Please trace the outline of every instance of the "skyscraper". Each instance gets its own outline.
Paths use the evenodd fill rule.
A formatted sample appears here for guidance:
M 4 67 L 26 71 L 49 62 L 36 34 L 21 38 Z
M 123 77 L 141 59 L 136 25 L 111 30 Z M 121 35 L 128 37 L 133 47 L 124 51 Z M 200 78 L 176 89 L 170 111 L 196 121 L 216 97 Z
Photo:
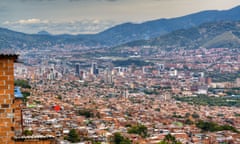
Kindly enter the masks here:
M 97 63 L 93 62 L 91 68 L 91 74 L 96 75 L 98 75 L 99 71 L 97 65 Z
M 76 76 L 80 76 L 80 65 L 77 63 L 75 66 L 75 74 Z

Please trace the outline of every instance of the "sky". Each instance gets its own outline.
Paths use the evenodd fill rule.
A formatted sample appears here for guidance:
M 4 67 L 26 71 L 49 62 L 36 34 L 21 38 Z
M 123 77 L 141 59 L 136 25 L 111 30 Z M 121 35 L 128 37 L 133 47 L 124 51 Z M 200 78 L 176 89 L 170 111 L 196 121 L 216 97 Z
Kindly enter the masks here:
M 6 28 L 17 31 L 27 33 L 36 33 L 43 30 L 47 31 L 53 34 L 76 34 L 97 33 L 107 29 L 115 25 L 127 22 L 137 23 L 141 23 L 146 21 L 164 18 L 170 18 L 177 17 L 206 10 L 226 10 L 240 5 L 240 0 L 0 0 L 0 27 Z

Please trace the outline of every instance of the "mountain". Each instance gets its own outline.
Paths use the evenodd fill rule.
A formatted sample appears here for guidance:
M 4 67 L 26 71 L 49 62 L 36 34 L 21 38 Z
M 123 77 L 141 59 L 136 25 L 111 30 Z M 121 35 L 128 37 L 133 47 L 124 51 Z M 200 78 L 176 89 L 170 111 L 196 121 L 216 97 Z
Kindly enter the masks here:
M 32 34 L 28 34 L 17 32 L 11 30 L 0 28 L 0 49 L 11 49 L 15 50 L 30 49 L 34 48 L 43 49 L 47 49 L 57 45 L 61 47 L 63 45 L 75 45 L 79 46 L 84 45 L 93 46 L 97 45 L 98 42 L 96 42 L 93 40 L 88 40 L 88 35 L 77 36 L 69 35 L 54 35 Z
M 110 47 L 137 40 L 146 40 L 158 37 L 179 29 L 186 29 L 199 26 L 199 25 L 207 22 L 230 21 L 235 21 L 240 20 L 239 14 L 240 12 L 240 6 L 229 10 L 219 11 L 214 10 L 212 11 L 205 11 L 181 17 L 169 19 L 162 19 L 151 21 L 146 22 L 139 24 L 127 23 L 121 24 L 106 30 L 97 34 L 81 35 L 49 35 L 48 32 L 41 32 L 38 34 L 27 34 L 16 32 L 6 29 L 0 28 L 0 49 L 7 48 L 19 49 L 23 49 L 40 48 L 38 49 L 46 48 L 50 48 L 57 45 L 60 46 L 67 45 L 78 46 L 101 47 Z
M 41 35 L 52 35 L 48 32 L 43 30 L 44 31 L 40 31 L 36 34 Z
M 150 21 L 139 24 L 127 23 L 118 25 L 114 27 L 95 35 L 97 40 L 104 41 L 108 44 L 114 45 L 131 41 L 135 40 L 148 39 L 160 36 L 179 29 L 185 29 L 198 26 L 201 24 L 210 22 L 225 21 L 235 21 L 240 20 L 240 6 L 239 6 L 229 10 L 220 11 L 214 10 L 209 11 L 205 11 L 181 17 L 169 19 L 162 19 Z
M 187 29 L 178 30 L 162 36 L 148 40 L 141 40 L 130 42 L 119 47 L 135 47 L 148 46 L 157 47 L 161 49 L 169 50 L 184 49 L 193 49 L 201 47 L 210 48 L 218 48 L 222 47 L 227 48 L 240 48 L 240 21 L 234 22 L 227 21 L 223 21 L 221 22 L 217 22 L 207 23 L 200 25 L 200 26 Z

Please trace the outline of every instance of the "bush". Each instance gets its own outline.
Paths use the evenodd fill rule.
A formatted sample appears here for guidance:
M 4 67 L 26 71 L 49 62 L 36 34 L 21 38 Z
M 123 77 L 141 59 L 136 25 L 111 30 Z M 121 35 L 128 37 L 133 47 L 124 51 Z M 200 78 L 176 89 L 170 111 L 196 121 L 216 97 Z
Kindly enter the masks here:
M 67 138 L 66 136 L 66 140 L 67 140 L 73 143 L 81 141 L 80 140 L 79 135 L 77 133 L 75 129 L 71 129 L 70 132 L 69 131 Z
M 137 126 L 133 126 L 128 129 L 128 133 L 138 134 L 139 135 L 144 138 L 147 137 L 148 133 L 147 135 L 147 127 L 143 125 L 135 125 Z
M 208 131 L 212 132 L 219 131 L 227 130 L 238 133 L 240 132 L 235 128 L 229 125 L 218 125 L 217 123 L 211 122 L 206 122 L 201 120 L 197 122 L 196 125 L 196 126 L 204 131 Z
M 131 141 L 127 138 L 123 137 L 120 133 L 115 133 L 113 137 L 112 142 L 114 144 L 131 144 Z
M 30 90 L 31 86 L 30 87 L 29 82 L 26 80 L 22 80 L 18 79 L 14 81 L 14 85 L 17 86 L 24 88 L 29 88 Z

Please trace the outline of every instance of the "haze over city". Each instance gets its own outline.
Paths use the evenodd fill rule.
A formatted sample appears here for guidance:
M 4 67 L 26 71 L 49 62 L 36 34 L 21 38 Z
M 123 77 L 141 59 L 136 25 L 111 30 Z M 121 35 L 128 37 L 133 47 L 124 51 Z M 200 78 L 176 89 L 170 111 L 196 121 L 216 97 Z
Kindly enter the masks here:
M 1 0 L 0 7 L 0 27 L 9 28 L 9 29 L 26 33 L 36 33 L 43 30 L 55 34 L 61 34 L 65 33 L 70 34 L 78 34 L 95 33 L 100 32 L 115 25 L 127 22 L 139 23 L 162 18 L 172 18 L 181 16 L 206 10 L 226 10 L 235 7 L 240 4 L 239 0 L 163 0 L 10 0 Z
M 0 144 L 69 144 L 73 143 L 86 144 L 240 144 L 240 4 L 240 0 L 113 0 L 1 0 L 0 7 Z

